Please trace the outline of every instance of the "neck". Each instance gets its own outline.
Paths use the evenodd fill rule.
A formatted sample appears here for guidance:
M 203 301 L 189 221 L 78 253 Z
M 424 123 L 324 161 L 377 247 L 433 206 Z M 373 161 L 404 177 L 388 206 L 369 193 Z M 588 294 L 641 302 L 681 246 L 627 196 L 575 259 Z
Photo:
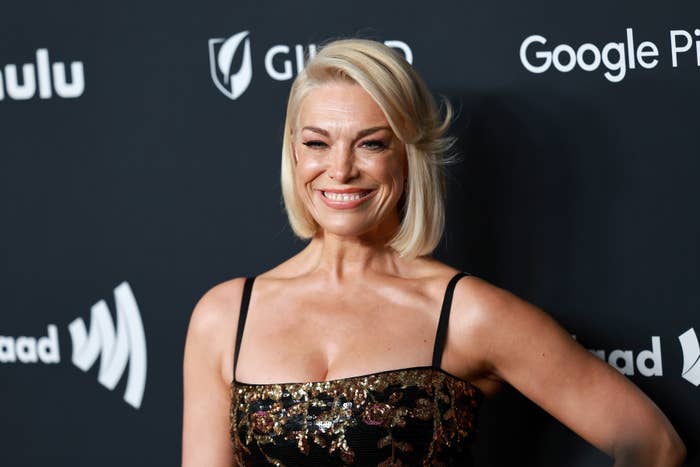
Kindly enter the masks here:
M 360 236 L 344 236 L 322 231 L 315 236 L 305 250 L 309 268 L 314 273 L 319 274 L 331 283 L 341 283 L 364 277 L 373 273 L 396 275 L 405 261 L 401 258 L 397 252 L 386 245 L 398 228 L 400 222 L 396 219 L 387 223 L 381 228 Z

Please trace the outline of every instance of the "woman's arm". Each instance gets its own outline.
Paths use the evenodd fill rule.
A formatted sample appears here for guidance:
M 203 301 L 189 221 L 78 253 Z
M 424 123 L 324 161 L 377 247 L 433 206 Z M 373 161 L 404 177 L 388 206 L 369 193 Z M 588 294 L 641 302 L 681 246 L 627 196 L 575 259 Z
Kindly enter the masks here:
M 648 397 L 625 377 L 582 347 L 548 315 L 536 307 L 503 290 L 475 277 L 470 277 L 459 282 L 454 301 L 460 305 L 457 326 L 466 332 L 469 349 L 459 351 L 486 351 L 484 363 L 492 375 L 507 382 L 586 440 L 614 458 L 616 467 L 668 467 L 681 465 L 685 457 L 685 446 L 666 417 Z
M 197 304 L 193 312 L 188 330 L 185 348 L 183 371 L 184 394 L 183 415 L 182 467 L 231 467 L 233 460 L 233 448 L 230 438 L 230 383 L 225 375 L 230 374 L 232 370 L 226 371 L 226 363 L 232 360 L 224 357 L 229 350 L 233 352 L 232 341 L 235 337 L 235 329 L 243 282 L 241 278 L 218 286 L 207 292 Z

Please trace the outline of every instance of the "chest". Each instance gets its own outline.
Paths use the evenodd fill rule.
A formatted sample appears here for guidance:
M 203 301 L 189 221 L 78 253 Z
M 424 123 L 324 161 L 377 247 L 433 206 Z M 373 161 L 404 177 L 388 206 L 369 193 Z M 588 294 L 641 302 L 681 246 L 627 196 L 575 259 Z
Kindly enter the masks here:
M 240 351 L 237 373 L 241 381 L 296 381 L 325 380 L 338 376 L 364 374 L 383 369 L 425 365 L 430 363 L 439 313 L 439 304 L 429 297 L 414 294 L 410 296 L 358 290 L 340 295 L 312 293 L 265 294 L 251 301 Z M 265 372 L 257 374 L 263 367 Z

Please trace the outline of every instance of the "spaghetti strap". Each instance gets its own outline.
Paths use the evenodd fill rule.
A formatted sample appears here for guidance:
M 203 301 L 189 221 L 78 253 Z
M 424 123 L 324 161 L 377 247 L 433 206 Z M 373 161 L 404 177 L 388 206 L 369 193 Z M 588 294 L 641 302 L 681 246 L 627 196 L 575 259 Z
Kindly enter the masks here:
M 459 272 L 450 280 L 445 291 L 444 297 L 440 314 L 435 340 L 433 354 L 432 368 L 436 369 L 440 369 L 448 325 L 449 317 L 454 290 L 457 283 L 461 278 L 470 275 L 467 273 Z
M 235 375 L 241 342 L 246 319 L 253 283 L 256 277 L 246 277 L 242 294 L 241 305 L 239 314 L 235 347 L 235 351 L 233 369 L 233 380 L 236 380 Z

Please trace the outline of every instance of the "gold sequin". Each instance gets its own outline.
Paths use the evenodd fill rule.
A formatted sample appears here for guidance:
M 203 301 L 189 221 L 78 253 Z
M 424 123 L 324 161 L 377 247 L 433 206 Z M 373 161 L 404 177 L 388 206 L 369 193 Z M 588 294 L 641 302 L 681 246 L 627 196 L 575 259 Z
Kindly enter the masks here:
M 282 467 L 290 456 L 325 456 L 328 464 L 345 465 L 369 465 L 363 458 L 381 453 L 384 458 L 376 459 L 376 466 L 419 465 L 451 465 L 473 436 L 478 408 L 483 396 L 480 390 L 468 382 L 431 367 L 416 367 L 321 382 L 270 384 L 251 384 L 231 382 L 232 403 L 230 417 L 235 464 L 243 466 L 254 461 Z

